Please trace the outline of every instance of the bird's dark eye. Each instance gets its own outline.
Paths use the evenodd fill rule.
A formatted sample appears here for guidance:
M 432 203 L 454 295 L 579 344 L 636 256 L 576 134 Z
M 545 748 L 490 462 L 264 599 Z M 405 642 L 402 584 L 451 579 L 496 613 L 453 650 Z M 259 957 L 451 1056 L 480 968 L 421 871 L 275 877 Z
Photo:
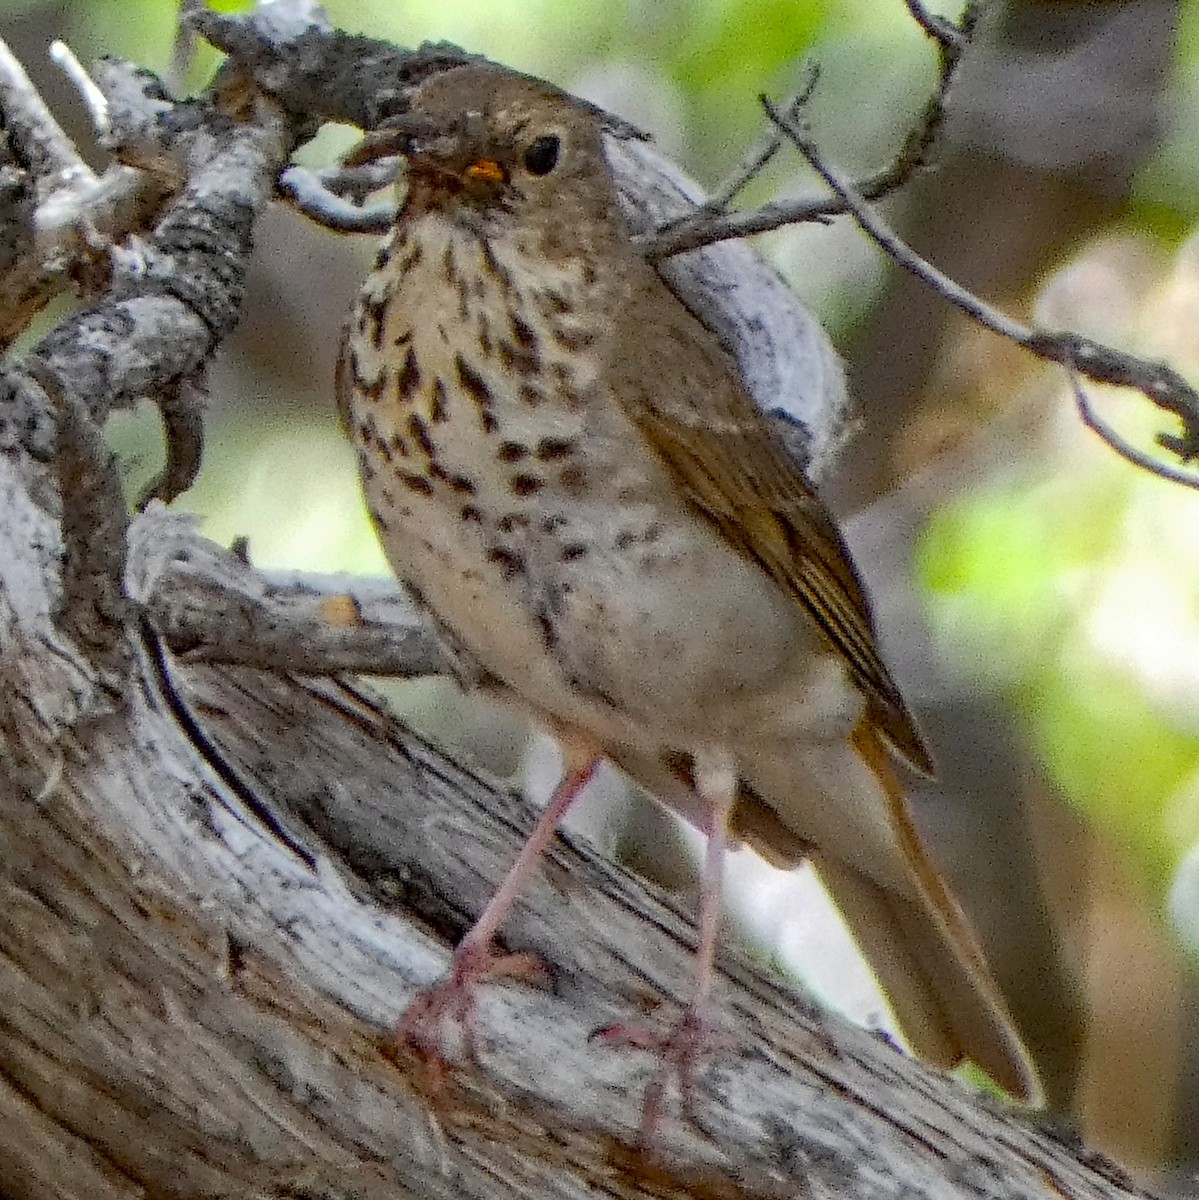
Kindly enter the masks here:
M 524 162 L 526 169 L 535 176 L 544 176 L 551 172 L 557 164 L 561 146 L 560 139 L 554 135 L 540 136 L 532 142 L 525 151 Z

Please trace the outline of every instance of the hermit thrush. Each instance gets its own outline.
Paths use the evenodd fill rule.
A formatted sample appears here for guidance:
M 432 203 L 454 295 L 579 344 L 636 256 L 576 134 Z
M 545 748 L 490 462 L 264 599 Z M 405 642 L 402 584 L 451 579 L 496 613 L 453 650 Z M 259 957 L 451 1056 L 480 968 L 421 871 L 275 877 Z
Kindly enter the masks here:
M 466 1012 L 477 983 L 515 965 L 492 944 L 500 922 L 555 827 L 602 757 L 614 761 L 709 835 L 692 1007 L 659 1048 L 681 1072 L 693 1061 L 712 972 L 721 857 L 730 841 L 744 840 L 776 864 L 813 863 L 871 962 L 914 1049 L 941 1066 L 972 1057 L 1014 1096 L 1033 1097 L 1037 1083 L 976 940 L 912 826 L 894 760 L 930 774 L 931 758 L 879 653 L 865 595 L 835 524 L 742 386 L 733 358 L 667 287 L 634 245 L 620 212 L 596 110 L 527 80 L 473 65 L 444 72 L 422 86 L 401 126 L 408 165 L 406 198 L 348 325 L 338 371 L 339 407 L 358 452 L 369 507 L 391 565 L 457 654 L 466 675 L 517 698 L 563 740 L 567 774 L 509 876 L 458 950 L 451 979 L 416 1002 L 399 1033 L 437 1053 L 438 1023 Z

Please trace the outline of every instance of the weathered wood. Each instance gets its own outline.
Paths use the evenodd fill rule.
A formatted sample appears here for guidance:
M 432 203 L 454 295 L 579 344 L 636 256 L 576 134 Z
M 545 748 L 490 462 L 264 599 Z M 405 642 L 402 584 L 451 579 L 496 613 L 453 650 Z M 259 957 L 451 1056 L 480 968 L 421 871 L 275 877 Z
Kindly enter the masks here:
M 630 1153 L 651 1060 L 588 1040 L 591 1030 L 685 995 L 691 928 L 686 905 L 663 897 L 582 845 L 558 844 L 506 935 L 512 947 L 539 951 L 553 970 L 553 985 L 488 987 L 480 1006 L 479 1071 L 463 1067 L 433 1096 L 419 1062 L 382 1056 L 379 1041 L 418 988 L 445 971 L 449 945 L 469 924 L 533 819 L 526 802 L 444 759 L 349 686 L 241 668 L 183 667 L 141 652 L 123 710 L 66 728 L 12 717 L 44 703 L 23 684 L 63 655 L 48 639 L 4 661 L 10 759 L 28 767 L 5 771 L 8 802 L 0 809 L 3 1030 L 0 1058 L 13 1103 L 29 1106 L 19 1144 L 0 1134 L 0 1177 L 28 1179 L 28 1195 L 59 1195 L 94 1166 L 114 1195 L 200 1195 L 343 1186 L 347 1195 L 585 1196 L 602 1180 L 613 1195 L 897 1195 L 1014 1197 L 1129 1195 L 1031 1123 L 908 1060 L 867 1034 L 817 1016 L 778 981 L 727 955 L 718 997 L 729 1042 L 701 1071 L 691 1122 L 675 1110 L 662 1126 L 653 1164 Z M 28 1140 L 58 1142 L 70 1172 L 29 1175 Z M 286 840 L 261 823 L 247 796 L 286 824 Z

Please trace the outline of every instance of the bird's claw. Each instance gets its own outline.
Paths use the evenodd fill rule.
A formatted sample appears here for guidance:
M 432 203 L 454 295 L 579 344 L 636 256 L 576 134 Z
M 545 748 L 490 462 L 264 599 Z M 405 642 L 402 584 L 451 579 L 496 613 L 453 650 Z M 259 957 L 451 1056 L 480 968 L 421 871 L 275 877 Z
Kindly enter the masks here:
M 543 960 L 532 952 L 507 953 L 498 951 L 493 943 L 481 944 L 463 943 L 455 954 L 450 974 L 437 984 L 421 992 L 404 1013 L 390 1036 L 390 1049 L 410 1049 L 420 1057 L 428 1073 L 435 1075 L 434 1086 L 441 1087 L 449 1063 L 456 1057 L 463 1057 L 473 1065 L 478 1066 L 478 1050 L 476 998 L 479 985 L 494 979 L 510 979 L 529 984 L 544 982 L 550 973 Z M 457 1031 L 461 1044 L 457 1056 L 447 1044 L 447 1035 Z
M 665 1111 L 666 1087 L 672 1080 L 676 1086 L 684 1115 L 695 1121 L 693 1091 L 700 1059 L 709 1053 L 723 1049 L 727 1040 L 714 1032 L 705 1011 L 696 1005 L 689 1005 L 672 1026 L 664 1030 L 638 1023 L 622 1022 L 593 1031 L 589 1040 L 601 1041 L 610 1046 L 646 1051 L 658 1057 L 659 1065 L 646 1089 L 637 1141 L 638 1149 L 645 1150 L 651 1146 L 656 1128 Z

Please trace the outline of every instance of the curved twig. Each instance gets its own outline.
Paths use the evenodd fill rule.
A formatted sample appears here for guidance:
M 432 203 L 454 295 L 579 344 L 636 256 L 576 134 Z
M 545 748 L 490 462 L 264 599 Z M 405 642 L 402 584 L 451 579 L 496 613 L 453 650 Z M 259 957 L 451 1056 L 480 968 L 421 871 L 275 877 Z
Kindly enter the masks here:
M 861 194 L 841 173 L 824 161 L 808 131 L 763 98 L 764 109 L 829 186 L 861 229 L 898 264 L 934 289 L 937 294 L 980 325 L 1009 340 L 1040 359 L 1061 365 L 1073 374 L 1097 382 L 1136 389 L 1158 407 L 1176 416 L 1184 426 L 1182 436 L 1159 432 L 1157 443 L 1187 462 L 1199 457 L 1199 395 L 1180 374 L 1165 364 L 1127 354 L 1073 332 L 1044 332 L 1024 325 L 983 301 L 933 266 L 904 243 Z M 1199 476 L 1192 477 L 1135 449 L 1096 416 L 1075 380 L 1075 393 L 1084 422 L 1119 455 L 1167 479 L 1199 488 Z
M 920 119 L 891 164 L 854 184 L 857 193 L 870 200 L 878 200 L 900 188 L 925 167 L 944 120 L 945 102 L 974 24 L 975 7 L 968 8 L 959 25 L 928 13 L 918 0 L 907 0 L 909 9 L 922 30 L 937 44 L 940 63 L 937 83 Z M 722 241 L 775 230 L 788 225 L 827 220 L 850 211 L 839 197 L 808 197 L 777 201 L 746 212 L 728 213 L 711 202 L 685 221 L 667 225 L 642 239 L 647 258 L 658 260 Z M 811 76 L 785 109 L 797 120 L 815 82 L 816 68 L 810 68 Z M 751 155 L 739 169 L 744 177 L 727 195 L 725 203 L 761 169 Z M 718 198 L 726 191 L 728 184 L 716 191 Z M 737 183 L 736 172 L 729 184 Z

